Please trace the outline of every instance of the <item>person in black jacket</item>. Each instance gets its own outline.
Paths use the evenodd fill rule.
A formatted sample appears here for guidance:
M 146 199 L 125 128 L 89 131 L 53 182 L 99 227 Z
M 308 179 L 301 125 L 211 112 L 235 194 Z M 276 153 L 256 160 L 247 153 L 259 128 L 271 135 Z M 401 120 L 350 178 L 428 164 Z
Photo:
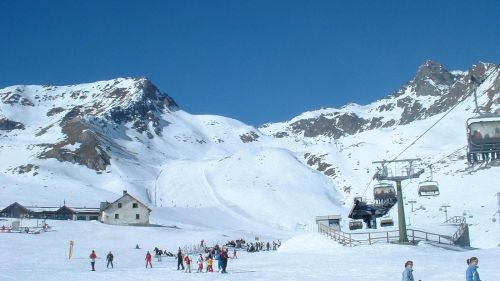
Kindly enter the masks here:
M 113 267 L 113 261 L 114 257 L 111 251 L 110 251 L 107 256 L 106 258 L 107 262 L 107 267 L 108 269 L 110 264 L 113 269 L 114 265 Z
M 220 256 L 220 260 L 222 264 L 222 269 L 221 273 L 227 273 L 226 271 L 228 259 L 228 254 L 226 249 L 222 248 L 221 251 Z
M 183 259 L 183 255 L 181 250 L 180 248 L 178 249 L 177 258 L 178 263 L 177 266 L 178 266 L 177 270 L 180 270 L 181 267 L 183 271 L 184 270 Z

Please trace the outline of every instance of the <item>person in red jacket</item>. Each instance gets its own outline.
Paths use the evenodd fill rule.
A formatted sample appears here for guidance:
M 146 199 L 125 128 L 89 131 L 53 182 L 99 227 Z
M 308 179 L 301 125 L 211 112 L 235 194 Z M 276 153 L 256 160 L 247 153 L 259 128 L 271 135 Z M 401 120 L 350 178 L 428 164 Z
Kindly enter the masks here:
M 91 260 L 91 267 L 92 267 L 91 271 L 95 271 L 95 259 L 97 258 L 96 254 L 94 250 L 92 250 L 91 255 L 90 253 L 89 257 Z
M 149 263 L 150 268 L 152 268 L 152 266 L 151 261 L 152 257 L 149 251 L 147 251 L 146 258 L 145 257 L 146 263 L 146 269 Z
M 191 273 L 191 261 L 192 261 L 187 254 L 186 256 L 185 254 L 184 261 L 185 265 L 186 263 L 186 267 L 185 272 L 188 273 L 188 272 Z

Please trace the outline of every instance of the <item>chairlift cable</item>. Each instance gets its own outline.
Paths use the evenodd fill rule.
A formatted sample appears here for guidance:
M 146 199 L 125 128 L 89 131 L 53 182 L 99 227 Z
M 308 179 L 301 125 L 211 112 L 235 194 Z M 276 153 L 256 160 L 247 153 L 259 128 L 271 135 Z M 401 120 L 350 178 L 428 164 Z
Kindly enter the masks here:
M 478 88 L 479 87 L 475 84 L 473 85 L 477 86 L 467 94 L 463 99 L 458 102 L 442 116 L 433 124 L 425 131 L 420 135 L 411 143 L 396 156 L 394 157 L 393 161 L 397 160 L 400 156 L 412 146 L 436 125 L 450 113 L 459 105 L 466 100 L 472 95 L 477 92 Z M 485 80 L 489 78 L 495 71 L 492 71 Z M 497 65 L 497 69 L 499 68 Z

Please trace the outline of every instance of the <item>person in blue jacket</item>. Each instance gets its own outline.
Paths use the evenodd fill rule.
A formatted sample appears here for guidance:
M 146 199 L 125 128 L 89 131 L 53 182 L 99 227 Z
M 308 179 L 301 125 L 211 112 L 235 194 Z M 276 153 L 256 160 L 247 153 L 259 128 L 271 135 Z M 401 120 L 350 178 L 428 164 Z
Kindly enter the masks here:
M 477 270 L 478 266 L 478 258 L 476 257 L 471 257 L 471 258 L 467 260 L 468 267 L 466 271 L 466 281 L 480 281 L 480 279 L 479 274 Z
M 402 281 L 414 281 L 413 273 L 413 261 L 407 261 L 405 264 L 405 269 L 402 274 Z

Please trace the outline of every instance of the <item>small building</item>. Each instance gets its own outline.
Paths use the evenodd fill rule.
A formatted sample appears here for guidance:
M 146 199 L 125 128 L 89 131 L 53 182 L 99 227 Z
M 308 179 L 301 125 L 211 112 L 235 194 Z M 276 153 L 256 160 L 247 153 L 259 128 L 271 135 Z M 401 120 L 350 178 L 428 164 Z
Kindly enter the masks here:
M 99 219 L 102 222 L 107 224 L 122 225 L 145 225 L 149 224 L 149 218 L 151 210 L 147 206 L 137 199 L 125 191 L 123 191 L 123 195 L 115 201 L 111 203 L 107 202 L 101 202 L 100 216 Z
M 332 229 L 340 231 L 341 229 L 340 227 L 341 215 L 330 215 L 326 216 L 317 216 L 316 218 L 316 222 L 318 225 L 318 231 L 320 226 L 321 225 L 326 226 Z
M 0 217 L 19 218 L 47 219 L 58 220 L 98 220 L 100 208 L 73 207 L 69 207 L 65 205 L 61 207 L 50 207 L 28 206 L 23 206 L 16 202 L 3 209 L 0 213 Z
M 2 210 L 0 212 L 0 217 L 17 218 L 29 217 L 31 215 L 31 211 L 17 202 L 13 203 Z

